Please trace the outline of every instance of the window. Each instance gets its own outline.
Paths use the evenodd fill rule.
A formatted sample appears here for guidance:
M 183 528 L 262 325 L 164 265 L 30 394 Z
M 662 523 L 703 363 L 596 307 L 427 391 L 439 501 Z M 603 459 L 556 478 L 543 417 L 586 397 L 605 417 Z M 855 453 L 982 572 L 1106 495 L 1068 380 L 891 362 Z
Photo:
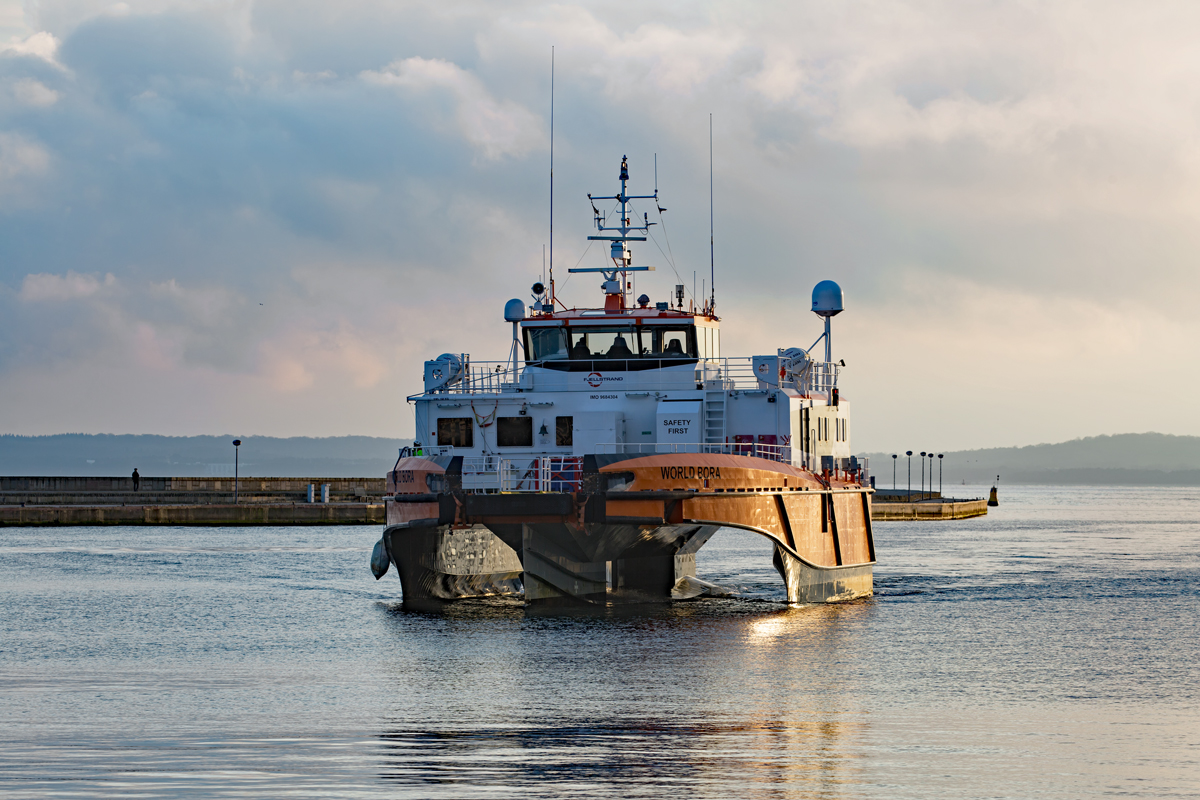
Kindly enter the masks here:
M 638 356 L 636 330 L 632 327 L 611 328 L 573 328 L 570 333 L 570 358 L 577 360 L 612 358 L 630 359 Z
M 533 447 L 533 418 L 529 416 L 517 416 L 515 417 L 497 417 L 497 445 L 501 447 Z
M 565 345 L 569 345 L 569 358 L 573 360 L 661 358 L 697 358 L 696 330 L 692 326 L 673 328 L 658 326 L 645 326 L 639 329 L 623 326 L 619 327 L 572 327 L 565 332 Z M 538 344 L 530 344 L 535 353 L 541 352 Z
M 527 361 L 538 361 L 564 359 L 568 358 L 568 347 L 566 333 L 562 327 L 531 327 L 525 329 Z
M 555 445 L 561 447 L 568 447 L 573 446 L 573 416 L 556 416 L 555 437 Z
M 648 326 L 643 328 L 641 337 L 642 353 L 655 357 L 676 357 L 680 358 L 691 357 L 696 357 L 697 352 L 694 327 L 674 328 L 669 328 L 657 326 Z
M 437 442 L 439 446 L 468 447 L 473 447 L 473 425 L 470 417 L 457 417 L 455 418 L 438 418 L 437 423 Z

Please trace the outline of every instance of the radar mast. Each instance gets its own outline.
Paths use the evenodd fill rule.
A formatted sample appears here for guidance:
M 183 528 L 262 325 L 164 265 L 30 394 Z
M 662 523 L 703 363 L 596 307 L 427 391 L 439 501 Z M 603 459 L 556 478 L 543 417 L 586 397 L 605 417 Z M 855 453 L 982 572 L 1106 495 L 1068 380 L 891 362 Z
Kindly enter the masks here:
M 648 222 L 648 213 L 644 213 L 642 225 L 635 225 L 631 216 L 630 201 L 636 199 L 658 199 L 657 187 L 652 195 L 629 195 L 626 190 L 629 179 L 627 156 L 623 156 L 620 168 L 620 192 L 613 196 L 587 195 L 592 205 L 595 226 L 600 235 L 587 236 L 588 241 L 610 241 L 610 256 L 615 266 L 608 268 L 570 268 L 569 273 L 601 273 L 605 279 L 602 287 L 605 293 L 605 311 L 618 311 L 626 308 L 629 289 L 627 272 L 654 271 L 654 266 L 632 266 L 632 255 L 627 243 L 635 241 L 646 241 L 646 235 L 630 235 L 648 233 L 649 227 L 656 224 Z M 606 217 L 595 205 L 595 200 L 616 200 L 619 205 L 619 218 L 617 225 L 608 225 Z

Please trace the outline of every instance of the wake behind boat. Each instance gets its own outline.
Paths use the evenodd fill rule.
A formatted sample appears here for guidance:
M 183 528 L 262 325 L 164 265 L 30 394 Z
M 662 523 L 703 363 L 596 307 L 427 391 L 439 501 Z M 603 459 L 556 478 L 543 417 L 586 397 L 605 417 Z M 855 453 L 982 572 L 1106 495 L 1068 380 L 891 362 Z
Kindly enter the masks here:
M 849 402 L 838 393 L 839 364 L 832 362 L 829 319 L 843 310 L 842 290 L 832 281 L 821 281 L 812 292 L 812 310 L 824 319 L 824 331 L 811 348 L 787 348 L 768 355 L 729 358 L 721 353 L 721 324 L 712 299 L 684 307 L 684 287 L 676 285 L 673 299 L 653 304 L 646 294 L 631 303 L 629 273 L 651 269 L 633 265 L 630 242 L 645 241 L 652 223 L 632 213 L 632 200 L 658 200 L 658 195 L 628 195 L 628 160 L 622 159 L 618 194 L 591 198 L 597 234 L 588 238 L 609 244 L 612 267 L 570 270 L 600 274 L 605 302 L 597 308 L 565 308 L 549 285 L 534 284 L 532 305 L 511 299 L 504 308 L 513 336 L 508 361 L 474 363 L 467 354 L 445 354 L 425 363 L 424 390 L 413 396 L 417 439 L 431 444 L 404 450 L 387 478 L 386 527 L 371 562 L 377 578 L 395 564 L 406 603 L 520 593 L 529 604 L 645 602 L 694 597 L 711 586 L 696 576 L 696 553 L 721 526 L 741 528 L 769 538 L 790 602 L 832 602 L 873 594 L 874 550 L 870 518 L 870 481 L 865 460 L 851 456 Z M 614 200 L 620 216 L 612 226 L 593 201 Z M 824 340 L 824 360 L 809 352 Z

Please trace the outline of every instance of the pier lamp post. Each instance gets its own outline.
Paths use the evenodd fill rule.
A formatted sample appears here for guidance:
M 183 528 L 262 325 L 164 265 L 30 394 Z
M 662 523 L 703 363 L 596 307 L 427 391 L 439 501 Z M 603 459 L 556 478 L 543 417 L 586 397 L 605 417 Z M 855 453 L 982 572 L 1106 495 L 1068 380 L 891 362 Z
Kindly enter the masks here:
M 943 462 L 944 454 L 938 454 L 939 476 L 939 496 L 943 491 L 943 486 L 942 482 L 943 472 Z
M 905 453 L 908 458 L 908 502 L 912 503 L 911 502 L 911 457 L 914 453 L 910 450 Z
M 934 454 L 931 450 L 927 455 L 930 460 L 929 469 L 929 494 L 933 495 L 932 494 L 932 490 L 933 462 Z
M 892 455 L 893 461 L 893 490 L 896 491 L 896 465 L 898 457 L 897 453 Z
M 232 443 L 235 448 L 235 487 L 234 504 L 238 504 L 238 456 L 241 440 L 235 439 Z
M 925 489 L 925 472 L 924 468 L 925 464 L 925 456 L 927 455 L 925 451 L 920 451 L 921 463 L 921 483 L 920 494 L 924 495 Z

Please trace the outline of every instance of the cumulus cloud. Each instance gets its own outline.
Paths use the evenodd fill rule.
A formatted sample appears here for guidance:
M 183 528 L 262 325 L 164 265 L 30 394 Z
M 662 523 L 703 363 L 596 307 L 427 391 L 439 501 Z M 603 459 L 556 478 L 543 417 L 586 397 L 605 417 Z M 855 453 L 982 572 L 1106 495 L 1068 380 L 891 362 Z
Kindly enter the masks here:
M 22 38 L 16 38 L 6 44 L 0 45 L 0 56 L 26 56 L 36 58 L 60 70 L 66 69 L 57 59 L 60 42 L 54 35 L 46 31 L 39 31 Z
M 360 74 L 363 80 L 374 84 L 399 87 L 416 91 L 442 91 L 453 97 L 456 106 L 455 119 L 460 135 L 480 150 L 489 159 L 523 155 L 543 144 L 545 138 L 543 121 L 521 105 L 510 100 L 498 100 L 489 93 L 480 79 L 455 64 L 445 60 L 412 57 L 396 61 L 379 71 L 367 70 Z
M 31 303 L 58 302 L 90 297 L 99 293 L 103 289 L 112 289 L 116 283 L 116 277 L 111 273 L 107 273 L 102 279 L 94 275 L 77 273 L 70 270 L 66 275 L 43 273 L 25 275 L 18 297 L 24 302 Z
M 35 175 L 46 171 L 50 163 L 50 154 L 42 144 L 19 133 L 11 132 L 0 132 L 0 188 L 13 179 L 25 175 Z
M 57 91 L 48 87 L 40 81 L 30 78 L 16 80 L 12 87 L 12 94 L 17 101 L 26 105 L 40 108 L 50 106 L 57 102 L 59 95 Z

